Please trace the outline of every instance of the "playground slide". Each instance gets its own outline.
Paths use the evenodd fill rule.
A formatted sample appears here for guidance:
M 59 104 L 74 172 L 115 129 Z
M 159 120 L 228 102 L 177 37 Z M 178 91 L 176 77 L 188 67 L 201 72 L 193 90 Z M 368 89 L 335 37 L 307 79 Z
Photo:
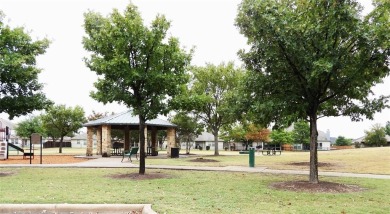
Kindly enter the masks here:
M 9 143 L 8 142 L 8 146 L 9 146 L 19 151 L 24 153 L 24 149 L 21 148 L 13 144 Z

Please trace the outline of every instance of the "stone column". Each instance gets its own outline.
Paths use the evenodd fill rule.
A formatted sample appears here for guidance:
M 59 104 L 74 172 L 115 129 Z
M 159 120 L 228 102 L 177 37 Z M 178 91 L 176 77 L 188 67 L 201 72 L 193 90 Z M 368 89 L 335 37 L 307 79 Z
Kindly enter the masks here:
M 148 133 L 146 124 L 144 130 L 145 142 L 144 143 L 145 153 L 147 156 L 148 143 L 148 139 L 147 141 L 148 137 Z
M 153 126 L 151 129 L 151 140 L 152 146 L 151 144 L 152 150 L 152 156 L 157 155 L 158 155 L 158 150 L 157 135 L 157 128 Z
M 130 139 L 129 126 L 126 126 L 124 130 L 124 150 L 129 150 L 130 148 Z
M 111 126 L 107 125 L 102 125 L 102 156 L 105 157 L 110 157 L 111 155 Z
M 93 154 L 93 134 L 94 128 L 92 127 L 87 127 L 87 143 L 86 156 L 92 156 Z
M 99 126 L 96 131 L 97 139 L 97 150 L 96 154 L 98 155 L 102 155 L 102 128 L 103 127 Z
M 173 128 L 168 128 L 167 131 L 167 156 L 170 157 L 171 157 L 171 148 L 174 147 L 175 147 L 175 129 Z

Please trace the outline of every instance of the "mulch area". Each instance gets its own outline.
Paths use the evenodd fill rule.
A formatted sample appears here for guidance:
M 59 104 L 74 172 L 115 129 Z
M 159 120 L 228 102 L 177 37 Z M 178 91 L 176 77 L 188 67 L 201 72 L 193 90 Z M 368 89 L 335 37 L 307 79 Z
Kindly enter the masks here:
M 270 187 L 275 189 L 292 191 L 297 192 L 323 193 L 343 193 L 358 192 L 366 190 L 366 189 L 360 187 L 355 185 L 351 185 L 329 182 L 324 182 L 320 181 L 320 182 L 316 184 L 314 183 L 310 183 L 307 181 L 289 181 L 287 182 L 280 182 L 271 184 Z
M 83 158 L 77 158 L 73 156 L 75 155 L 43 155 L 42 158 L 42 164 L 57 164 L 76 163 L 83 162 L 88 160 L 89 159 Z M 30 162 L 30 157 L 26 157 L 28 158 L 24 160 L 22 155 L 20 156 L 9 156 L 9 158 L 5 160 L 0 160 L 0 164 L 29 164 Z M 35 155 L 33 160 L 32 158 L 32 164 L 40 164 L 40 155 Z
M 218 162 L 220 161 L 212 159 L 200 158 L 195 158 L 197 159 L 188 160 L 191 162 Z
M 298 166 L 309 166 L 310 164 L 310 162 L 291 162 L 293 163 L 289 163 L 289 165 Z M 334 167 L 335 165 L 330 163 L 320 162 L 318 162 L 318 167 Z
M 113 179 L 136 180 L 149 180 L 167 178 L 172 178 L 172 176 L 171 175 L 159 172 L 147 172 L 146 174 L 142 175 L 141 175 L 138 173 L 121 174 L 117 174 L 106 176 Z

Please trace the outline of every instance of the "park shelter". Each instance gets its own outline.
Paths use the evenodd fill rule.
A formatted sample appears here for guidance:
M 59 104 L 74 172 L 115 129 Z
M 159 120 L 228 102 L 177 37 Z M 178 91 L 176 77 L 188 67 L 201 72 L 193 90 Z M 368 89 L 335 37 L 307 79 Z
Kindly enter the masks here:
M 102 157 L 107 157 L 111 156 L 112 147 L 111 130 L 115 129 L 118 130 L 123 130 L 124 134 L 124 150 L 129 150 L 130 146 L 130 130 L 139 130 L 139 119 L 138 115 L 133 115 L 133 111 L 129 110 L 128 111 L 112 115 L 86 123 L 82 126 L 87 127 L 87 142 L 86 155 L 91 156 L 94 154 L 104 156 Z M 143 148 L 150 150 L 150 155 L 156 155 L 158 150 L 157 135 L 158 130 L 167 130 L 167 154 L 169 158 L 171 155 L 171 148 L 175 147 L 175 131 L 176 125 L 161 119 L 154 119 L 152 120 L 147 120 L 144 132 L 145 134 L 145 147 Z M 147 145 L 147 136 L 148 130 L 151 134 L 151 145 Z M 95 136 L 97 142 L 96 151 L 93 151 L 93 140 Z

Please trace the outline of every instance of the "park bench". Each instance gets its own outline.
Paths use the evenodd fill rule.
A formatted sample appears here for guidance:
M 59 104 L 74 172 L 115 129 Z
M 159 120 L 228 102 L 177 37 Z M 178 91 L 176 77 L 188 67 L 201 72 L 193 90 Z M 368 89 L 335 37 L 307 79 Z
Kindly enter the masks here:
M 277 150 L 271 149 L 269 150 L 262 150 L 262 155 L 269 155 L 267 156 L 276 155 L 281 155 L 281 150 Z
M 136 159 L 138 160 L 138 149 L 140 148 L 136 147 L 132 147 L 131 150 L 125 150 L 123 153 L 123 157 L 121 162 L 123 162 L 124 158 L 127 157 L 129 158 L 130 162 L 132 162 L 131 157 L 132 155 L 136 155 Z
M 34 152 L 24 152 L 23 155 L 23 159 L 27 159 L 28 157 L 32 157 L 33 160 L 34 158 Z

